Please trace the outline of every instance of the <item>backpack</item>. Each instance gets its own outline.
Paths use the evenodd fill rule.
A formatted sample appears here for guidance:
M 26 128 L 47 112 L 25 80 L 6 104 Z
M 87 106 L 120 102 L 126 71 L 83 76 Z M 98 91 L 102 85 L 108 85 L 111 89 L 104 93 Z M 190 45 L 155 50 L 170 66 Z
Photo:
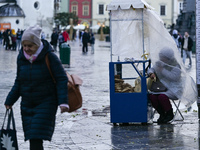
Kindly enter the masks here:
M 73 74 L 71 76 L 70 74 L 66 72 L 68 79 L 68 99 L 69 111 L 67 112 L 72 112 L 82 107 L 82 96 L 80 91 L 79 86 L 82 85 L 82 81 L 83 82 L 78 76 Z M 56 84 L 55 77 L 54 79 L 53 75 L 51 71 L 50 65 L 48 57 L 48 52 L 45 57 L 45 61 L 52 78 L 55 84 Z

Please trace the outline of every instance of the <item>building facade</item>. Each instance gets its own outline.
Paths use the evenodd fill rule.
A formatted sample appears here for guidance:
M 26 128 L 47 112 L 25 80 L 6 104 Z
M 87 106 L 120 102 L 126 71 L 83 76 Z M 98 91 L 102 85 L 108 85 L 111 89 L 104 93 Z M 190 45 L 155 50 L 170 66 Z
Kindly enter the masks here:
M 24 15 L 12 16 L 0 16 L 0 23 L 10 23 L 12 28 L 16 30 L 19 28 L 22 29 L 26 29 L 28 26 L 37 24 L 41 26 L 47 36 L 51 34 L 54 26 L 55 26 L 54 21 L 54 17 L 55 13 L 64 12 L 73 12 L 78 16 L 79 20 L 78 24 L 83 24 L 88 27 L 99 25 L 109 26 L 109 11 L 106 11 L 106 6 L 113 0 L 25 0 L 0 0 L 0 7 L 8 4 L 12 4 L 12 5 L 16 4 L 19 6 L 18 10 L 22 9 Z M 194 5 L 190 0 L 156 0 L 158 1 L 150 0 L 146 0 L 151 6 L 155 8 L 154 10 L 159 14 L 161 18 L 164 22 L 167 28 L 171 28 L 172 24 L 176 24 L 178 16 L 183 13 L 183 6 L 185 8 L 184 11 L 194 11 L 192 7 L 187 7 L 185 6 Z
M 16 32 L 16 29 L 21 28 L 19 29 L 23 28 L 25 15 L 24 11 L 21 9 L 19 5 L 17 5 L 15 0 L 9 1 L 9 3 L 8 3 L 4 0 L 0 0 L 0 16 L 1 30 L 11 29 L 15 29 Z
M 58 7 L 59 5 L 58 10 L 59 13 L 66 12 L 66 13 L 69 12 L 69 0 L 56 0 L 55 4 L 56 3 L 58 3 Z
M 54 8 L 54 0 L 21 0 L 17 0 L 18 5 L 22 8 L 26 16 L 25 18 L 24 25 L 24 29 L 25 29 L 30 26 L 37 24 L 42 27 L 42 29 L 46 35 L 47 39 L 51 35 L 53 27 Z
M 196 6 L 195 8 L 196 1 L 194 0 L 184 0 L 183 5 L 183 9 L 181 14 L 179 15 L 177 21 L 176 19 L 176 24 L 174 28 L 178 30 L 182 36 L 183 35 L 185 34 L 183 33 L 187 31 L 190 35 L 190 36 L 194 41 L 195 39 L 196 30 L 195 25 L 196 25 L 195 18 L 195 14 Z
M 98 25 L 102 25 L 102 24 L 106 26 L 109 26 L 109 11 L 106 10 L 106 6 L 113 0 L 93 0 L 92 9 L 92 26 Z
M 10 11 L 9 12 L 6 16 L 1 15 L 0 18 L 0 22 L 3 23 L 9 23 L 11 24 L 11 28 L 17 30 L 17 29 L 21 29 L 23 30 L 29 27 L 30 26 L 38 24 L 38 25 L 42 27 L 42 29 L 45 33 L 47 38 L 49 38 L 52 32 L 53 27 L 54 7 L 54 0 L 8 0 L 0 0 L 0 8 L 11 7 L 13 8 L 11 9 L 6 9 Z M 22 13 L 23 11 L 24 16 L 15 16 L 17 10 L 21 10 Z M 18 7 L 18 8 L 16 7 L 17 5 Z M 14 6 L 15 4 L 15 8 Z
M 83 24 L 87 27 L 91 26 L 92 20 L 92 0 L 69 0 L 69 12 L 71 12 L 77 15 L 79 19 L 78 24 Z
M 155 0 L 157 1 L 150 0 L 146 0 L 148 4 L 150 4 L 154 9 L 155 7 L 154 11 L 155 11 L 159 14 L 161 18 L 164 22 L 166 26 L 166 28 L 170 28 L 172 24 L 175 24 L 179 14 L 180 14 L 183 8 L 183 0 Z

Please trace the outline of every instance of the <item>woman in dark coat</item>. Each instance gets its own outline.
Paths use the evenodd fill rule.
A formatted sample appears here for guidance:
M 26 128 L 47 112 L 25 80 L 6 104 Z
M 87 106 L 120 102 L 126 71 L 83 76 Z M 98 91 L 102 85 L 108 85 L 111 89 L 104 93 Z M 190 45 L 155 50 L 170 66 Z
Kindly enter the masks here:
M 56 30 L 54 30 L 51 36 L 51 44 L 52 44 L 55 51 L 57 51 L 57 46 L 58 38 L 58 34 Z
M 50 44 L 45 40 L 40 41 L 41 28 L 38 26 L 34 26 L 28 28 L 24 33 L 22 37 L 22 49 L 21 49 L 17 59 L 17 74 L 14 85 L 6 98 L 5 105 L 7 109 L 12 108 L 12 105 L 17 101 L 20 96 L 22 97 L 21 104 L 21 111 L 23 128 L 25 137 L 25 141 L 30 139 L 30 150 L 43 150 L 43 140 L 51 140 L 54 131 L 56 115 L 58 104 L 61 109 L 61 113 L 69 111 L 68 101 L 67 86 L 68 79 L 60 61 L 56 55 L 52 51 Z M 48 54 L 51 70 L 55 79 L 57 80 L 55 85 L 53 81 L 45 62 L 45 56 Z
M 82 36 L 82 44 L 83 42 L 82 51 L 83 53 L 87 53 L 88 51 L 88 45 L 90 37 L 87 30 L 86 29 Z

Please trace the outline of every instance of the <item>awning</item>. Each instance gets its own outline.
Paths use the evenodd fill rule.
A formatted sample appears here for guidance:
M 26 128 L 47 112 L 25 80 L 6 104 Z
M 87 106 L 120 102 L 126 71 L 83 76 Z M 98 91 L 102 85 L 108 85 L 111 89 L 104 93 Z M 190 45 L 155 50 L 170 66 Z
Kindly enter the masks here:
M 112 0 L 110 4 L 106 6 L 108 7 L 107 8 L 108 12 L 110 10 L 116 10 L 120 7 L 122 9 L 130 9 L 131 7 L 136 8 L 142 8 L 155 9 L 149 5 L 146 1 L 142 0 Z

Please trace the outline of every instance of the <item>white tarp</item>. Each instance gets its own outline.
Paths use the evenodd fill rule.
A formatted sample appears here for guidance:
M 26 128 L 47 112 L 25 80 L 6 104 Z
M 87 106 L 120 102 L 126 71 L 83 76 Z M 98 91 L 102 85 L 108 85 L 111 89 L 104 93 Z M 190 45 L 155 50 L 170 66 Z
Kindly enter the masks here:
M 98 25 L 93 25 L 95 26 L 91 26 L 90 29 L 94 29 L 97 30 L 101 27 Z
M 130 9 L 131 7 L 136 8 L 146 8 L 153 9 L 146 1 L 142 0 L 114 0 L 108 5 L 107 6 L 107 10 L 116 10 L 120 7 L 122 9 Z
M 143 54 L 143 42 L 144 44 L 144 50 L 146 53 L 149 52 L 152 42 L 151 44 L 150 40 L 154 40 L 154 35 L 156 39 L 157 38 L 157 34 L 153 34 L 165 30 L 167 32 L 167 31 L 164 26 L 163 22 L 155 13 L 155 12 L 149 9 L 131 9 L 133 8 L 123 10 L 119 7 L 118 10 L 113 10 L 111 14 L 111 24 L 112 36 L 111 34 L 112 39 L 112 43 L 116 43 L 112 45 L 112 54 L 115 56 L 133 57 L 136 59 L 140 59 Z M 144 22 L 144 26 L 142 26 L 142 18 Z M 173 42 L 173 40 L 170 36 L 170 42 Z M 169 33 L 166 33 L 168 38 L 169 37 Z M 144 33 L 144 39 L 143 36 L 143 31 Z
M 71 25 L 69 25 L 65 28 L 67 29 L 70 29 Z
M 160 50 L 166 47 L 174 51 L 174 56 L 177 62 L 181 67 L 181 75 L 179 87 L 181 86 L 183 91 L 182 93 L 177 93 L 179 92 L 174 93 L 178 98 L 182 100 L 186 107 L 188 107 L 197 100 L 197 91 L 196 86 L 192 78 L 188 75 L 182 62 L 181 56 L 179 52 L 175 42 L 167 30 L 164 26 L 163 22 L 157 14 L 153 10 L 146 8 L 133 9 L 130 4 L 128 9 L 123 9 L 122 4 L 114 5 L 114 0 L 113 0 L 113 4 L 108 5 L 107 10 L 111 10 L 111 32 L 112 52 L 112 56 L 120 56 L 120 58 L 126 58 L 124 57 L 133 58 L 137 60 L 142 60 L 141 56 L 145 53 L 150 53 L 150 57 L 153 67 L 158 60 L 159 62 L 159 54 Z M 177 85 L 168 82 L 166 87 L 173 87 L 172 91 L 177 91 L 176 89 Z M 117 6 L 117 9 L 112 9 L 111 5 L 112 6 Z M 142 26 L 142 18 L 144 23 L 144 26 Z M 122 1 L 120 0 L 115 0 L 115 2 Z M 135 0 L 129 2 L 135 2 Z M 139 3 L 142 0 L 138 0 Z M 125 59 L 119 59 L 122 61 Z
M 81 24 L 79 25 L 77 25 L 73 27 L 75 30 L 84 30 L 85 29 L 85 25 Z

